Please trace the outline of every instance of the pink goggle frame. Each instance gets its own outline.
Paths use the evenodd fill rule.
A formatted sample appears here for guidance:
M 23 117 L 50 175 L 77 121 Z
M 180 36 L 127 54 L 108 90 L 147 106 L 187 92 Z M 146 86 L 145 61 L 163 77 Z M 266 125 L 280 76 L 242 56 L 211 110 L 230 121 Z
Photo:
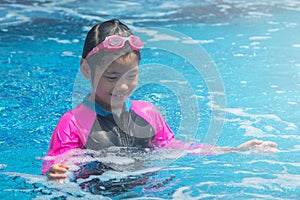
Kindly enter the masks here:
M 131 48 L 131 49 L 139 51 L 143 46 L 141 39 L 139 37 L 132 35 L 131 35 L 128 37 L 123 37 L 116 35 L 113 35 L 106 37 L 104 41 L 97 46 L 92 49 L 87 55 L 86 58 L 87 58 L 96 53 L 102 49 L 111 50 L 119 50 L 124 47 L 126 41 L 128 41 Z

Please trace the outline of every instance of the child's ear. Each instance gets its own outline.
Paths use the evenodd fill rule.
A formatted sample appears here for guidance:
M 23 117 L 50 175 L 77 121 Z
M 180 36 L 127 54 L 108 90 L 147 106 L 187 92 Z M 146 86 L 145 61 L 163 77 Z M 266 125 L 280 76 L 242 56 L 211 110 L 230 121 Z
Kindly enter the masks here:
M 91 70 L 86 60 L 85 59 L 81 59 L 80 64 L 80 68 L 81 72 L 84 76 L 85 78 L 90 79 L 91 77 Z

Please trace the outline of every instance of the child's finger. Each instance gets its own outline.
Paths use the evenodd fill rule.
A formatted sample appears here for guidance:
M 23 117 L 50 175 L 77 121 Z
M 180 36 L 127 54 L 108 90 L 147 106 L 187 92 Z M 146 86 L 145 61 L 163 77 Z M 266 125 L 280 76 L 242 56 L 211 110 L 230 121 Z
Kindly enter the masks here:
M 262 144 L 263 142 L 263 141 L 256 139 L 251 140 L 249 142 L 249 146 L 253 146 Z
M 65 164 L 54 164 L 50 169 L 48 174 L 47 175 L 49 179 L 63 179 L 67 177 L 65 173 L 69 168 L 69 166 Z
M 266 141 L 261 144 L 264 146 L 272 147 L 276 148 L 277 146 L 277 144 L 273 142 L 267 141 Z
M 263 141 L 255 139 L 248 141 L 238 146 L 238 149 L 247 148 L 262 144 L 263 142 Z
M 66 174 L 56 173 L 50 173 L 49 176 L 50 179 L 63 179 L 67 177 Z
M 61 168 L 63 168 L 67 170 L 69 169 L 69 166 L 66 164 L 59 164 L 57 165 Z
M 52 171 L 55 172 L 65 172 L 69 169 L 68 165 L 64 164 L 54 164 L 52 167 Z
M 51 171 L 53 173 L 63 173 L 67 172 L 67 169 L 57 166 L 54 166 Z

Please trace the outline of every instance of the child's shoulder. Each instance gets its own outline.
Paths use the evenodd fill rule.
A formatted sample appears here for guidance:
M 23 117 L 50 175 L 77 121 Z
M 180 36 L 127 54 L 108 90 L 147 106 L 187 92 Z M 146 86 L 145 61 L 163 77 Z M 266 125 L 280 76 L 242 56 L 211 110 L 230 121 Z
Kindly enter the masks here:
M 96 112 L 91 109 L 90 109 L 82 104 L 80 104 L 76 107 L 66 112 L 65 112 L 61 118 L 65 120 L 77 120 L 83 118 L 87 118 L 91 119 L 94 116 L 96 116 Z
M 143 115 L 144 114 L 149 115 L 149 114 L 153 116 L 155 115 L 159 115 L 159 112 L 155 105 L 152 104 L 152 103 L 144 101 L 136 100 L 131 100 L 131 110 L 135 112 L 135 113 L 139 113 Z
M 148 118 L 153 119 L 157 119 L 157 120 L 162 118 L 162 116 L 160 112 L 156 107 L 155 105 L 149 102 L 144 101 L 134 100 L 135 101 L 131 101 L 131 109 L 132 111 L 140 116 L 141 116 L 145 119 Z
M 136 108 L 141 109 L 150 108 L 155 109 L 155 107 L 152 103 L 144 101 L 136 100 L 131 100 L 131 105 L 133 109 Z

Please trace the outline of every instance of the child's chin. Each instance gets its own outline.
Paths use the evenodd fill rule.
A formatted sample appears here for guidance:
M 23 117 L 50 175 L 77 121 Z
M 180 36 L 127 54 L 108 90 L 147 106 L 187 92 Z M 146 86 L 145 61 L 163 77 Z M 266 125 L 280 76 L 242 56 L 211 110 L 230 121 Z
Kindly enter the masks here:
M 113 104 L 123 104 L 127 97 L 128 96 L 113 96 L 111 97 L 112 103 Z
M 122 98 L 120 99 L 112 99 L 111 103 L 111 107 L 117 107 L 115 108 L 123 107 L 124 103 L 126 99 L 127 98 L 123 99 Z

